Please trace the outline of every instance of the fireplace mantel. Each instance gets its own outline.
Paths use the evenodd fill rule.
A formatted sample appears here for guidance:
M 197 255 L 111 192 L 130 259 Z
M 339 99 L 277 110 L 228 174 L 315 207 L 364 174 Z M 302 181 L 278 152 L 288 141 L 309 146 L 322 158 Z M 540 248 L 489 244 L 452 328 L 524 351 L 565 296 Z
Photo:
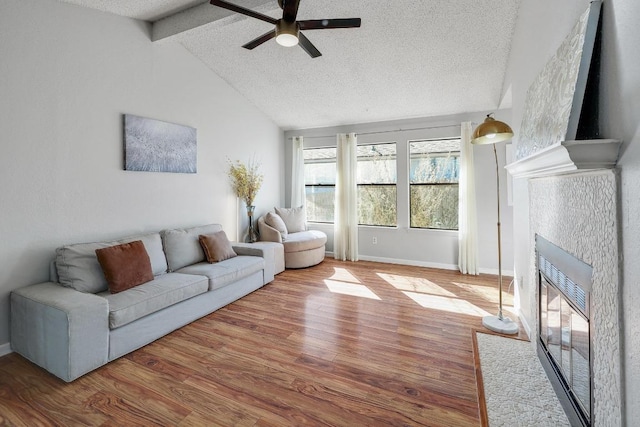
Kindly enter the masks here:
M 554 175 L 564 174 L 572 172 L 599 169 L 610 169 L 615 167 L 617 160 L 621 141 L 610 139 L 597 139 L 593 140 L 562 141 L 541 150 L 525 158 L 504 166 L 514 178 L 531 178 Z

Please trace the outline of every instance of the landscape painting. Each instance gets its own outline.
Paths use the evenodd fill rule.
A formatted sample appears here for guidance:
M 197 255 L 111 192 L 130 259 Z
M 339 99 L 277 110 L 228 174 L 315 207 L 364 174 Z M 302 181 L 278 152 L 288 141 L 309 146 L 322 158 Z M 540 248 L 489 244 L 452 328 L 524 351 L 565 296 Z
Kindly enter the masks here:
M 195 128 L 137 116 L 124 114 L 124 144 L 125 170 L 134 171 L 185 173 L 197 173 L 197 133 Z

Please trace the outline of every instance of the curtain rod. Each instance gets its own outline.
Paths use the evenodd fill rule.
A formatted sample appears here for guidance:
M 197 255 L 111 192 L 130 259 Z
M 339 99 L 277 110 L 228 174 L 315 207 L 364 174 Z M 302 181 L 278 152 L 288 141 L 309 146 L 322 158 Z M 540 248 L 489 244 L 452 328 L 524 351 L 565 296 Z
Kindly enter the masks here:
M 425 130 L 434 129 L 454 127 L 460 127 L 460 124 L 454 124 L 450 125 L 445 125 L 433 126 L 414 128 L 405 128 L 407 129 L 401 128 L 397 129 L 380 131 L 370 132 L 357 132 L 356 135 L 371 135 L 389 133 L 407 131 Z M 303 136 L 304 139 L 309 139 L 328 138 L 335 137 L 335 134 L 331 135 L 319 136 Z M 286 139 L 289 140 L 293 140 L 293 136 Z

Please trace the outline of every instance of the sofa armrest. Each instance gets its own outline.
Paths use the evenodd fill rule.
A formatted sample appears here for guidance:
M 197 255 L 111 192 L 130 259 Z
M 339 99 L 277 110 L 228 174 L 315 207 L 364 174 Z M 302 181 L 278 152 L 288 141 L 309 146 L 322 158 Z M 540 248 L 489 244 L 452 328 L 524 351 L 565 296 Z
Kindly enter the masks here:
M 284 270 L 284 248 L 282 244 L 271 242 L 241 243 L 234 243 L 232 245 L 235 252 L 239 255 L 246 255 L 262 257 L 265 261 L 264 278 L 264 285 L 274 280 L 276 274 L 278 274 Z
M 65 381 L 69 382 L 107 363 L 108 359 L 109 333 L 108 318 L 108 303 L 105 298 L 92 294 L 80 292 L 53 282 L 47 282 L 14 290 L 11 294 L 11 346 L 13 350 Z

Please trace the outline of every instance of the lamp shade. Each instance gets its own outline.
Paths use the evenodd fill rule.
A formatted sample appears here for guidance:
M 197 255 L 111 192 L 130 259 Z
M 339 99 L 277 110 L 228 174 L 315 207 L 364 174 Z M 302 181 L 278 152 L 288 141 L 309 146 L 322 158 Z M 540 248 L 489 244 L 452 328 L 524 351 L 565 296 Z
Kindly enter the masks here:
M 485 121 L 476 128 L 472 138 L 471 143 L 480 145 L 487 144 L 493 144 L 511 139 L 513 136 L 513 130 L 505 123 L 494 119 L 491 115 L 487 115 Z

